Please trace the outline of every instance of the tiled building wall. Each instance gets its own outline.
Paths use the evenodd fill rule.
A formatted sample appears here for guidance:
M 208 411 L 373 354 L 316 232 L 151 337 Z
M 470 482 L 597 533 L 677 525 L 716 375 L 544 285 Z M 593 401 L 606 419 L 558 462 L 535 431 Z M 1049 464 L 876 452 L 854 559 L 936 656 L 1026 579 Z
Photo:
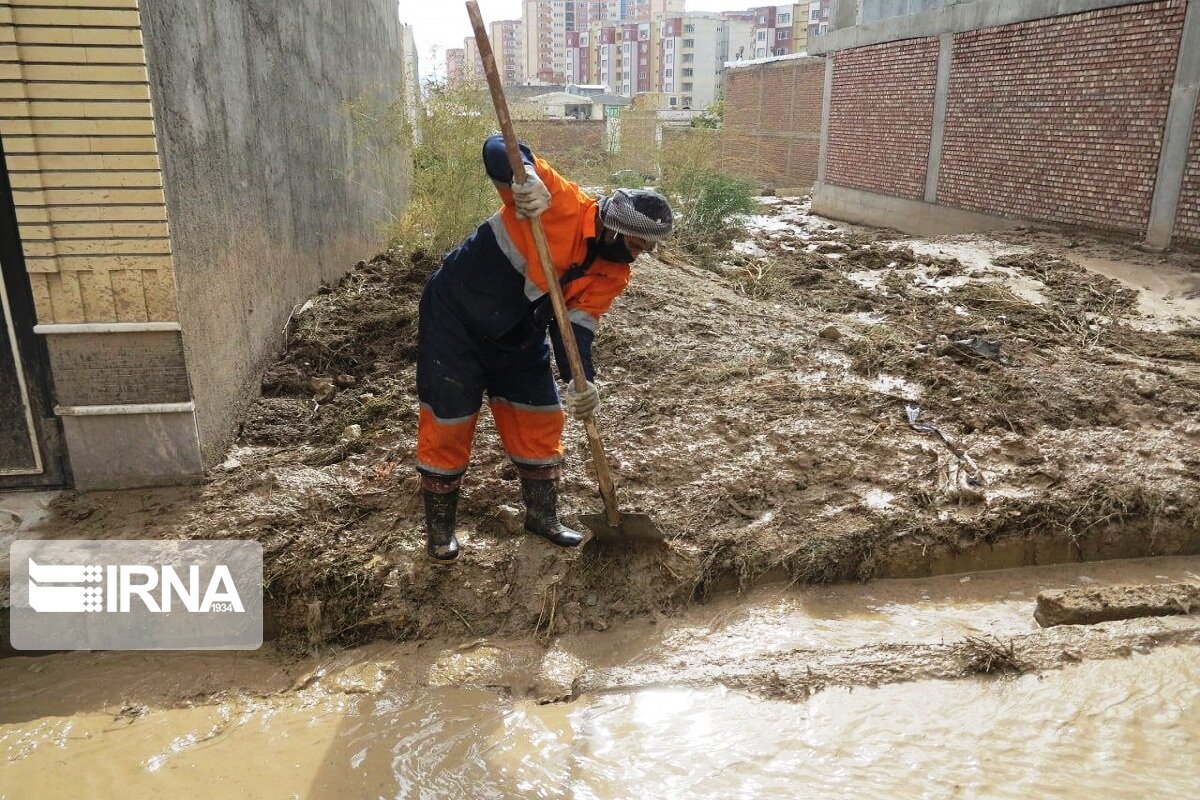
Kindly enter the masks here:
M 40 323 L 158 322 L 178 320 L 169 235 L 137 0 L 13 0 L 0 8 L 0 123 L 25 255 Z
M 937 200 L 942 204 L 987 212 L 1143 233 L 1147 227 L 1187 4 L 1185 0 L 1164 0 L 957 34 L 954 40 L 944 147 Z

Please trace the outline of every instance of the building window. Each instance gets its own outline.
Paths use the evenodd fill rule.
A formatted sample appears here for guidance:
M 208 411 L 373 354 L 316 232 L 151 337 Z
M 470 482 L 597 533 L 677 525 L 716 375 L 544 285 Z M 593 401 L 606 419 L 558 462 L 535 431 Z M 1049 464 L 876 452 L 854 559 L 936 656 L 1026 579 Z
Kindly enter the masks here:
M 690 108 L 692 104 L 692 98 L 685 96 L 682 100 L 684 108 Z
M 695 39 L 685 39 L 683 42 L 683 47 L 689 49 L 695 47 Z
M 674 60 L 674 55 L 672 54 L 667 54 L 666 57 L 666 63 L 670 64 L 674 63 L 673 58 Z
M 781 30 L 777 32 L 777 40 L 786 40 L 790 38 L 790 31 L 786 30 Z
M 819 22 L 820 18 L 820 8 L 812 8 L 810 11 L 810 21 L 815 22 Z
M 767 52 L 766 48 L 758 48 L 756 51 L 756 57 L 761 58 L 766 57 Z
M 766 39 L 766 31 L 759 31 L 756 36 L 756 40 L 763 43 Z
M 677 98 L 675 97 L 671 97 L 669 101 L 670 106 L 677 106 Z
M 668 38 L 665 44 L 665 49 L 670 50 L 674 50 L 674 39 Z
M 694 54 L 683 54 L 682 59 L 683 63 L 694 63 Z
M 668 67 L 665 71 L 665 75 L 668 79 L 669 78 L 673 77 L 673 69 Z
M 777 19 L 777 23 L 781 25 L 787 25 L 791 23 L 791 17 L 790 13 L 786 13 L 778 15 Z
M 683 68 L 682 73 L 683 77 L 692 77 L 694 73 L 694 70 L 690 68 Z
M 695 29 L 694 24 L 688 24 L 683 26 L 683 33 L 694 33 Z
M 693 83 L 686 82 L 682 84 L 682 91 L 689 92 L 693 90 Z

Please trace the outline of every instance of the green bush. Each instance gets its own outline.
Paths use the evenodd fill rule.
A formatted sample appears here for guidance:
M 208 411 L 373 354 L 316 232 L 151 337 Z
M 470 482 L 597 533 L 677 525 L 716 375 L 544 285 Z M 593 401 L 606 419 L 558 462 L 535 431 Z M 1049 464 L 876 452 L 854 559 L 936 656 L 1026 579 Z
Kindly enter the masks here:
M 673 240 L 679 248 L 705 261 L 710 259 L 727 248 L 733 239 L 745 231 L 743 216 L 757 210 L 754 187 L 745 181 L 713 170 L 718 142 L 715 132 L 696 131 L 679 138 L 663 150 L 661 157 L 663 176 L 662 189 L 670 198 L 677 217 Z
M 411 199 L 403 214 L 390 231 L 391 244 L 412 252 L 421 251 L 435 258 L 456 246 L 499 206 L 498 197 L 481 164 L 481 143 L 496 130 L 495 114 L 488 95 L 477 89 L 449 89 L 433 84 L 428 90 L 419 124 L 412 146 L 414 168 Z

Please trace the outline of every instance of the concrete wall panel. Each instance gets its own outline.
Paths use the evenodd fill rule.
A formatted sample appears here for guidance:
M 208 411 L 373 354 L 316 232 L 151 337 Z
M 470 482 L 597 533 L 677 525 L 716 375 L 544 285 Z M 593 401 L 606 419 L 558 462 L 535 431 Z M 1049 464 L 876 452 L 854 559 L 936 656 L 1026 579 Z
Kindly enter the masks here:
M 239 413 L 256 394 L 260 370 L 282 344 L 279 331 L 294 304 L 380 247 L 383 225 L 404 203 L 407 179 L 403 155 L 387 141 L 387 132 L 356 130 L 350 106 L 382 111 L 402 94 L 402 41 L 396 6 L 387 0 L 296 0 L 142 0 L 142 19 L 174 248 L 181 321 L 206 463 L 217 461 L 234 434 Z
M 1197 111 L 1193 122 L 1192 137 L 1182 189 L 1180 196 L 1175 231 L 1175 235 L 1178 240 L 1192 244 L 1200 244 L 1200 111 Z

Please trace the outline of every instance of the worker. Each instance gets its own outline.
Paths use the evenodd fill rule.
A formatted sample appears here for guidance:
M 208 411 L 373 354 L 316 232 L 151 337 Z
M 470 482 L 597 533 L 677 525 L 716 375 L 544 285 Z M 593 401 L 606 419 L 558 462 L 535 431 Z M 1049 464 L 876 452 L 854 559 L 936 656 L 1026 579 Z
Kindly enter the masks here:
M 665 197 L 650 190 L 620 190 L 597 200 L 557 173 L 525 145 L 519 145 L 528 180 L 516 185 L 503 139 L 494 135 L 483 144 L 483 163 L 504 205 L 443 260 L 425 286 L 419 305 L 417 383 L 420 406 L 417 459 L 426 514 L 426 551 L 437 562 L 453 561 L 460 551 L 455 529 L 460 486 L 469 463 L 473 436 L 485 392 L 501 442 L 519 474 L 526 511 L 524 530 L 565 548 L 578 546 L 584 537 L 558 520 L 556 487 L 562 472 L 565 415 L 551 367 L 552 347 L 562 380 L 569 382 L 564 404 L 573 417 L 584 419 L 599 405 L 590 350 L 599 320 L 630 280 L 630 264 L 669 235 L 674 218 Z M 528 220 L 540 217 L 582 359 L 587 389 L 576 392 L 557 326 Z

